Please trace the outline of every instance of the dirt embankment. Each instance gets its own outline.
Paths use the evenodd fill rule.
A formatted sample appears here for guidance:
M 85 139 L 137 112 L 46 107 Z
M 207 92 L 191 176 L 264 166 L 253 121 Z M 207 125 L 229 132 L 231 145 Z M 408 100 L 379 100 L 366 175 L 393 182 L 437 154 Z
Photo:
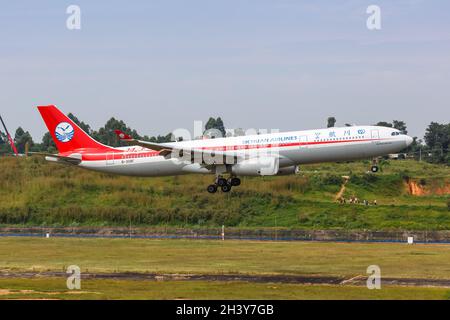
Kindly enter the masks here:
M 346 185 L 348 182 L 350 178 L 349 176 L 344 176 L 341 178 L 345 179 L 343 181 L 343 185 L 342 183 L 341 188 L 339 191 L 336 195 L 334 200 L 337 201 L 342 198 L 344 193 L 346 189 Z
M 123 273 L 82 273 L 82 279 L 136 280 L 141 281 L 145 280 L 150 281 L 222 281 L 226 282 L 231 281 L 240 281 L 258 283 L 283 283 L 313 285 L 323 284 L 332 285 L 350 285 L 365 286 L 367 281 L 367 275 L 361 275 L 353 276 L 349 278 L 336 276 L 286 275 L 281 275 L 277 274 L 273 275 L 227 274 L 171 274 L 141 273 L 125 272 Z M 416 286 L 439 287 L 450 288 L 450 279 L 405 278 L 389 278 L 387 277 L 382 279 L 383 283 L 387 285 Z M 62 272 L 9 272 L 4 270 L 0 272 L 0 279 L 12 279 L 53 278 L 57 277 L 66 278 L 68 273 Z M 0 290 L 0 294 L 12 294 L 7 290 Z M 33 293 L 33 290 L 21 292 L 22 293 Z M 60 294 L 60 292 L 56 292 L 53 294 Z
M 435 180 L 431 180 L 431 181 L 423 179 L 412 179 L 408 178 L 410 179 L 405 179 L 405 187 L 407 191 L 411 195 L 417 196 L 434 195 L 450 195 L 450 179 L 439 180 L 439 181 Z

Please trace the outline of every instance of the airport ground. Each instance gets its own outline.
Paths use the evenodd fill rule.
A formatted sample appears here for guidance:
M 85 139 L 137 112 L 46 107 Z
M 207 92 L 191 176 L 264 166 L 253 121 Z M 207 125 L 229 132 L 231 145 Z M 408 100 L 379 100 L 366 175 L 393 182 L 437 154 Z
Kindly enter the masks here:
M 5 237 L 0 239 L 0 298 L 55 299 L 450 299 L 450 245 L 415 244 L 304 242 L 286 242 L 215 240 L 160 240 L 138 239 L 86 239 Z M 68 290 L 66 286 L 66 268 L 71 265 L 78 265 L 81 270 L 81 290 Z M 368 290 L 366 286 L 367 268 L 371 265 L 378 265 L 381 270 L 381 289 Z
M 0 227 L 25 227 L 103 228 L 106 232 L 112 228 L 182 228 L 194 230 L 225 227 L 253 231 L 265 228 L 272 230 L 289 230 L 358 232 L 373 231 L 414 233 L 450 230 L 450 167 L 409 160 L 382 162 L 379 174 L 366 173 L 371 162 L 335 163 L 303 166 L 300 174 L 293 176 L 254 178 L 245 178 L 242 185 L 228 193 L 207 194 L 204 187 L 211 182 L 212 176 L 189 176 L 153 178 L 135 178 L 114 176 L 46 163 L 41 158 L 0 158 Z M 450 299 L 450 244 L 434 244 L 321 242 L 245 241 L 147 239 L 0 237 L 0 298 L 11 299 L 339 299 Z M 68 290 L 66 286 L 66 268 L 71 265 L 80 266 L 82 275 L 81 290 Z M 370 264 L 381 267 L 382 289 L 370 290 L 366 288 L 367 268 Z M 351 198 L 359 198 L 358 203 L 349 203 Z M 340 203 L 339 197 L 343 197 L 347 203 Z M 369 201 L 370 205 L 362 204 L 363 199 Z

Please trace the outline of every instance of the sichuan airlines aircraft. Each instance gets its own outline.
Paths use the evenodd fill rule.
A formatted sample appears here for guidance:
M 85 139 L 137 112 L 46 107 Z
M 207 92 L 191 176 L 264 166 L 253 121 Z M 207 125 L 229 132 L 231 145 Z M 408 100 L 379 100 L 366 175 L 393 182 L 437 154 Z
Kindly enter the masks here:
M 207 187 L 208 192 L 215 193 L 219 187 L 224 192 L 229 192 L 233 186 L 241 185 L 239 176 L 255 176 L 296 174 L 300 164 L 340 161 L 372 158 L 400 151 L 410 145 L 413 139 L 396 129 L 376 126 L 358 126 L 287 132 L 201 140 L 161 143 L 137 140 L 119 130 L 115 131 L 119 138 L 128 143 L 130 147 L 111 147 L 97 142 L 58 109 L 54 105 L 37 107 L 40 112 L 60 154 L 46 154 L 46 160 L 71 165 L 102 172 L 124 175 L 149 177 L 154 176 L 167 176 L 193 173 L 206 174 L 215 174 L 216 178 L 212 184 Z M 379 170 L 375 163 L 371 169 L 374 173 Z

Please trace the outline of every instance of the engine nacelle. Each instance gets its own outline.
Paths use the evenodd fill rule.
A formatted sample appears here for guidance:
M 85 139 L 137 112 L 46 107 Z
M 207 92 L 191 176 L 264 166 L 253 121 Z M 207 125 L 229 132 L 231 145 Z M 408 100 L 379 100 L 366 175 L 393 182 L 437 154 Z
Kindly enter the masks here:
M 257 158 L 253 158 L 241 161 L 236 164 L 232 166 L 232 173 L 236 175 L 245 176 L 255 176 L 276 175 L 279 170 L 279 159 L 276 157 L 259 157 Z
M 292 175 L 297 174 L 300 170 L 299 166 L 296 165 L 287 167 L 279 168 L 277 175 L 277 176 L 286 175 Z

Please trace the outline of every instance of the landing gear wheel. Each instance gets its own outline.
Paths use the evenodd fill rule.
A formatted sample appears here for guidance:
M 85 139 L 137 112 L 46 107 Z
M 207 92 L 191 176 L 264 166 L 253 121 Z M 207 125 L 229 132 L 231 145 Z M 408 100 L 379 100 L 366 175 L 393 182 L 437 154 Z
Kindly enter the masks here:
M 239 186 L 241 184 L 241 180 L 240 179 L 236 177 L 233 177 L 229 179 L 229 184 L 232 186 Z
M 217 180 L 217 185 L 222 187 L 223 186 L 227 184 L 227 180 L 225 178 L 219 177 Z
M 213 184 L 211 186 L 210 184 L 207 188 L 207 191 L 210 193 L 215 193 L 217 190 L 217 185 Z
M 230 186 L 227 182 L 227 184 L 221 186 L 222 193 L 223 192 L 227 192 L 231 191 L 231 184 Z
M 378 166 L 374 165 L 371 167 L 371 171 L 374 173 L 378 172 L 379 170 Z

